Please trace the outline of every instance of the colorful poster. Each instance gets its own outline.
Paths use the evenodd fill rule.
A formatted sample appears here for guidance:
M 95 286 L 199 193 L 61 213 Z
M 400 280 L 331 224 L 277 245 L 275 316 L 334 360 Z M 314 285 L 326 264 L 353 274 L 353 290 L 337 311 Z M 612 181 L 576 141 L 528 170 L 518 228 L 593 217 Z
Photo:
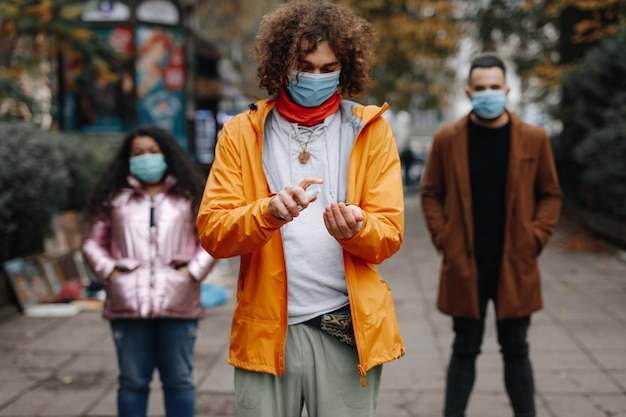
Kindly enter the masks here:
M 138 106 L 138 116 L 140 124 L 153 124 L 161 127 L 169 131 L 173 134 L 184 149 L 188 149 L 187 139 L 185 133 L 184 92 L 185 78 L 183 33 L 181 29 L 152 26 L 137 26 L 136 31 L 136 75 Z
M 75 129 L 85 133 L 101 133 L 124 132 L 136 124 L 136 103 L 134 99 L 134 87 L 132 54 L 134 45 L 132 28 L 125 26 L 111 28 L 92 28 L 94 32 L 120 54 L 121 59 L 111 64 L 112 73 L 105 74 L 95 68 L 90 62 L 83 60 L 81 56 L 68 54 L 64 60 L 64 106 L 63 113 L 65 129 L 71 130 Z

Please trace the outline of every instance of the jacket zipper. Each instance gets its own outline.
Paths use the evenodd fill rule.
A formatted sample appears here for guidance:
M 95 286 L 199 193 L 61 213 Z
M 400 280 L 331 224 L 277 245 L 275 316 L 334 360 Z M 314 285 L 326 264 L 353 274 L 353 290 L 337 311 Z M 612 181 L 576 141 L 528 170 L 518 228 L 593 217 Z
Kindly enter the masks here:
M 155 207 L 154 204 L 154 196 L 150 196 L 150 206 L 149 229 L 149 241 L 150 239 L 149 248 L 150 276 L 150 285 L 149 287 L 152 293 L 155 282 L 155 269 L 156 247 L 156 228 L 154 216 Z M 150 309 L 154 312 L 154 307 Z M 151 300 L 154 298 L 150 296 Z

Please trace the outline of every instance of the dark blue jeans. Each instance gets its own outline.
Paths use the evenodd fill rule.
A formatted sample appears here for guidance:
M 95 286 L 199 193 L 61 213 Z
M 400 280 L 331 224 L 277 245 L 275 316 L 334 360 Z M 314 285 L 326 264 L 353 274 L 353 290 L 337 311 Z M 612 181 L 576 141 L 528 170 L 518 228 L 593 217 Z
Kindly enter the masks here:
M 452 348 L 452 353 L 448 368 L 444 412 L 445 417 L 464 417 L 469 398 L 475 381 L 475 366 L 476 358 L 480 354 L 483 337 L 487 304 L 490 299 L 496 304 L 497 298 L 498 276 L 498 269 L 479 269 L 479 297 L 480 319 L 453 318 L 453 328 L 455 337 Z M 533 372 L 529 357 L 529 348 L 527 340 L 527 333 L 530 323 L 530 316 L 520 318 L 501 320 L 497 320 L 497 328 L 498 340 L 504 364 L 504 377 L 505 385 L 514 413 L 514 417 L 534 417 L 535 413 Z
M 195 388 L 192 375 L 193 352 L 198 324 L 198 320 L 162 319 L 119 319 L 110 321 L 117 353 L 119 369 L 119 383 L 117 403 L 119 417 L 145 417 L 147 413 L 148 398 L 150 391 L 150 384 L 155 367 L 158 369 L 164 395 L 166 417 L 193 417 L 195 410 Z

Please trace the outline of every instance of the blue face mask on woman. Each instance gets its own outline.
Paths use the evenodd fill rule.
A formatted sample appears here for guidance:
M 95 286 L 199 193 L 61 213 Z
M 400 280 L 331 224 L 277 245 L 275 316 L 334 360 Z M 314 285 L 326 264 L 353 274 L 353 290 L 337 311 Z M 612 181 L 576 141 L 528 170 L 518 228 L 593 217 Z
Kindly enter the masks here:
M 131 175 L 144 183 L 153 184 L 161 180 L 163 177 L 167 169 L 167 165 L 164 154 L 144 154 L 132 157 L 129 160 L 129 166 Z
M 505 91 L 501 90 L 493 90 L 489 89 L 483 91 L 473 92 L 471 95 L 471 101 L 474 113 L 481 119 L 490 120 L 497 118 L 504 112 L 507 101 Z
M 319 74 L 300 72 L 292 70 L 291 75 L 290 83 L 287 88 L 293 100 L 298 104 L 304 107 L 316 107 L 320 105 L 330 98 L 337 90 L 341 71 L 340 70 L 329 73 Z

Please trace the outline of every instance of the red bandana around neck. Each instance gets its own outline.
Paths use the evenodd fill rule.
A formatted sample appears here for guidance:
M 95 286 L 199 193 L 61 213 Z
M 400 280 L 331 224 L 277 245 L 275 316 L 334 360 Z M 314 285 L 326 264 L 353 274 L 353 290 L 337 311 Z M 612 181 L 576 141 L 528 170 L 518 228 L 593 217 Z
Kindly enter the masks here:
M 301 106 L 293 101 L 286 92 L 284 88 L 280 88 L 278 94 L 276 101 L 276 107 L 281 116 L 290 122 L 309 127 L 319 124 L 327 117 L 338 110 L 341 103 L 341 96 L 336 92 L 327 100 L 319 106 L 310 108 Z

